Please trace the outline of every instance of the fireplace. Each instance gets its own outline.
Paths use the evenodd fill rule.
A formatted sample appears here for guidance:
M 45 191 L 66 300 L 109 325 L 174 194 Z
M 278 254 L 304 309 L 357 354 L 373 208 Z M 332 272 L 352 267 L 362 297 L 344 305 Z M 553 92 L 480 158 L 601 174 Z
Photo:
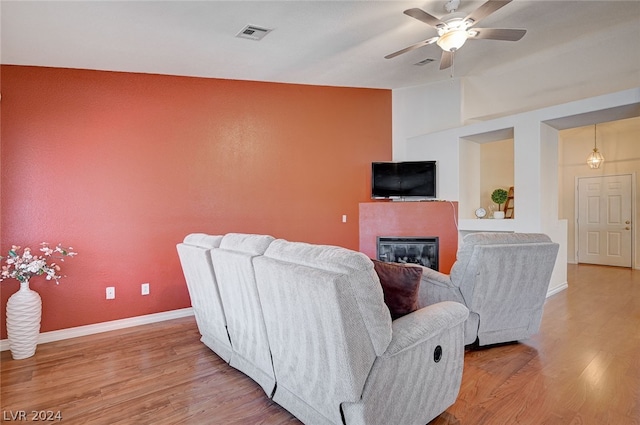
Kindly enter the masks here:
M 389 237 L 377 236 L 377 260 L 388 262 L 419 264 L 437 271 L 439 268 L 439 257 L 438 259 L 439 244 L 438 237 Z

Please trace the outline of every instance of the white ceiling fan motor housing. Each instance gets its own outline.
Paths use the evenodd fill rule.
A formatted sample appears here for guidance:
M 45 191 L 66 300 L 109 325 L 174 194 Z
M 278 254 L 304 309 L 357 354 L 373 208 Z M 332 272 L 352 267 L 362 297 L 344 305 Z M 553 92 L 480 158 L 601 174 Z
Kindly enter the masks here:
M 444 6 L 445 10 L 450 13 L 453 12 L 458 9 L 458 8 L 460 4 L 460 0 L 449 0 Z

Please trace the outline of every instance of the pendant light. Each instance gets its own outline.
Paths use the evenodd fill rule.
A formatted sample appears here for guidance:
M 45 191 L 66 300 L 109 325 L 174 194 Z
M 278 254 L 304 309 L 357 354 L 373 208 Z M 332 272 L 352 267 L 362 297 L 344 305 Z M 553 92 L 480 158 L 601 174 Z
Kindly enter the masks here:
M 593 152 L 591 152 L 587 159 L 587 163 L 591 169 L 595 169 L 599 168 L 602 163 L 604 162 L 604 158 L 602 154 L 598 152 L 597 145 L 597 123 L 594 126 L 594 145 Z

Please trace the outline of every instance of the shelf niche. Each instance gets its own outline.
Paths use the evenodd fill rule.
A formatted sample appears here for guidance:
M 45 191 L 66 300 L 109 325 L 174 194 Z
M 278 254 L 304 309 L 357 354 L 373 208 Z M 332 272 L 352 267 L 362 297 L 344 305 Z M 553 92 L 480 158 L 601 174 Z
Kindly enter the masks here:
M 491 193 L 498 188 L 502 188 L 508 191 L 510 186 L 514 186 L 514 132 L 513 127 L 484 133 L 467 136 L 460 139 L 460 220 L 478 220 L 475 216 L 475 210 L 480 207 L 486 208 L 489 218 L 492 206 L 495 211 L 498 207 L 491 199 Z M 491 227 L 486 222 L 480 228 Z

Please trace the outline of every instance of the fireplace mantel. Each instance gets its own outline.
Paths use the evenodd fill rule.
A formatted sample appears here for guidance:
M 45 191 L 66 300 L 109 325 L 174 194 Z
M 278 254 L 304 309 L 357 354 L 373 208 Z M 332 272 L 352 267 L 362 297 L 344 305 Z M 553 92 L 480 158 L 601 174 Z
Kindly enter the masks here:
M 445 201 L 409 202 L 398 202 L 380 201 L 363 203 L 359 204 L 359 250 L 371 258 L 376 258 L 376 245 L 378 236 L 415 237 L 423 237 L 437 236 L 439 240 L 439 271 L 448 274 L 455 260 L 458 246 L 458 231 L 456 223 L 458 203 Z

